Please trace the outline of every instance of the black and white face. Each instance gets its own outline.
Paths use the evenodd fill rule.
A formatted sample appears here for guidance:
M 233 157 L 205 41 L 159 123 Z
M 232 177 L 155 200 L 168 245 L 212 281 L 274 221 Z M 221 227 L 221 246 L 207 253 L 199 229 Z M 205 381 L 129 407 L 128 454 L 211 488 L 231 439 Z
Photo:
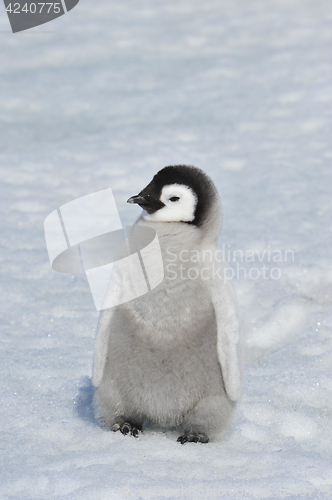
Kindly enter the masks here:
M 138 203 L 144 211 L 143 217 L 146 221 L 161 222 L 183 222 L 199 226 L 207 215 L 212 202 L 215 196 L 213 186 L 210 180 L 203 171 L 194 167 L 182 165 L 166 167 L 157 173 L 149 184 L 137 195 L 129 198 L 128 203 Z
M 193 190 L 188 186 L 181 184 L 172 184 L 163 186 L 159 200 L 163 203 L 164 206 L 151 214 L 146 212 L 143 218 L 148 221 L 163 222 L 192 222 L 195 217 L 195 210 L 197 203 L 197 197 Z

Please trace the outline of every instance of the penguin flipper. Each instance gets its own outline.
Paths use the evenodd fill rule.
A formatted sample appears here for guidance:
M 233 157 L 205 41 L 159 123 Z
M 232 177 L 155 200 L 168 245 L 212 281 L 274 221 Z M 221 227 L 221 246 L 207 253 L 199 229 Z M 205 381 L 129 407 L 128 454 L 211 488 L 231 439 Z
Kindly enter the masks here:
M 101 311 L 99 318 L 96 337 L 95 340 L 94 352 L 93 365 L 93 369 L 92 382 L 95 387 L 99 387 L 101 383 L 107 358 L 108 344 L 108 339 L 110 326 L 113 313 L 113 309 L 109 308 Z
M 212 300 L 214 308 L 217 326 L 217 347 L 218 357 L 221 367 L 225 388 L 227 395 L 231 401 L 236 401 L 240 398 L 241 388 L 240 348 L 240 330 L 235 293 L 229 281 L 215 278 L 212 282 Z M 223 269 L 220 275 L 224 276 Z

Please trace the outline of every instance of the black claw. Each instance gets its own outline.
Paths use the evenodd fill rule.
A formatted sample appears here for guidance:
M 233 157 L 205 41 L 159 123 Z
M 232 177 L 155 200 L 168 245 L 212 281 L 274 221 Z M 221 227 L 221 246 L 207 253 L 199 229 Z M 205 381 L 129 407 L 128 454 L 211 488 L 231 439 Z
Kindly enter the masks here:
M 132 430 L 131 434 L 136 438 L 138 437 L 139 430 L 135 427 L 133 427 Z
M 120 428 L 121 433 L 125 435 L 132 431 L 132 427 L 130 423 L 126 422 L 122 424 Z
M 139 433 L 141 430 L 140 425 L 136 424 L 138 426 L 137 427 L 132 424 L 128 422 L 121 423 L 123 424 L 116 423 L 111 426 L 111 430 L 116 433 L 119 429 L 122 434 L 126 435 L 130 433 L 130 434 L 136 438 L 137 438 Z
M 199 443 L 197 442 L 203 443 L 207 443 L 209 442 L 209 438 L 204 434 L 186 434 L 178 437 L 177 442 L 181 442 L 179 443 L 184 444 L 187 442 L 192 442 Z
M 177 440 L 177 442 L 181 442 L 179 443 L 184 444 L 188 441 L 188 436 L 182 435 L 184 436 L 179 436 Z

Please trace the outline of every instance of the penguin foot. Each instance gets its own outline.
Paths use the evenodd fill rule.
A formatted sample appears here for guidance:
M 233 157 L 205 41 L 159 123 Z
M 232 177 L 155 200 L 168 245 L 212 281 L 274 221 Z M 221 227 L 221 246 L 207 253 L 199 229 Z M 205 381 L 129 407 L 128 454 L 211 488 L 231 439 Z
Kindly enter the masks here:
M 120 430 L 121 433 L 125 435 L 130 434 L 134 436 L 134 437 L 138 437 L 138 434 L 141 429 L 138 428 L 128 422 L 124 422 L 123 424 L 116 423 L 112 425 L 111 430 L 114 432 Z
M 184 444 L 187 442 L 192 442 L 199 443 L 197 442 L 203 443 L 207 443 L 209 442 L 209 438 L 204 434 L 202 433 L 198 434 L 194 433 L 189 433 L 178 437 L 177 442 L 181 442 L 179 443 Z

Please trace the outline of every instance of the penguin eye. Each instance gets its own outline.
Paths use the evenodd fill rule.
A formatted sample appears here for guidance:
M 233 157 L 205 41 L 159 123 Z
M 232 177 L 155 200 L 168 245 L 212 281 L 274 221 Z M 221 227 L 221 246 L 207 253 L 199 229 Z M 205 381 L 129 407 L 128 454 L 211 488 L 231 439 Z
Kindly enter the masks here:
M 176 196 L 172 197 L 169 199 L 169 201 L 174 202 L 178 201 L 180 198 Z

